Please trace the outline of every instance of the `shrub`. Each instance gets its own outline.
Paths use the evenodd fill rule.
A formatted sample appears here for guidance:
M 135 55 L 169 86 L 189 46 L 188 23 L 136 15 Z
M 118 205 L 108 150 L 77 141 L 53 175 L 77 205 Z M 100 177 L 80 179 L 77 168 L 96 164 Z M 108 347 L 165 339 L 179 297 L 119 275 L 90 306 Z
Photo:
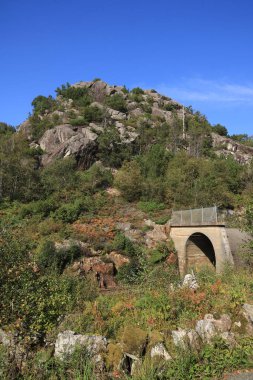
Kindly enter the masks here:
M 46 130 L 50 129 L 54 127 L 54 123 L 52 121 L 49 117 L 50 116 L 45 116 L 41 119 L 36 112 L 33 115 L 29 117 L 30 129 L 32 137 L 33 140 L 37 141 L 42 137 Z
M 88 170 L 84 172 L 79 172 L 81 182 L 82 184 L 81 185 L 85 192 L 86 191 L 95 192 L 100 189 L 104 189 L 111 185 L 113 180 L 113 177 L 111 171 L 105 168 L 101 165 L 94 163 Z
M 114 183 L 116 187 L 120 190 L 123 196 L 126 200 L 131 201 L 138 200 L 142 194 L 143 188 L 143 178 L 141 172 L 140 166 L 137 161 L 132 161 L 130 162 L 125 162 L 120 170 L 116 174 Z
M 8 123 L 0 122 L 0 135 L 3 134 L 11 134 L 15 132 L 15 128 L 13 126 L 6 124 Z
M 78 245 L 73 244 L 65 248 L 56 249 L 55 243 L 50 240 L 45 240 L 39 248 L 37 253 L 36 261 L 40 269 L 44 272 L 48 272 L 62 273 L 66 266 L 71 263 L 79 257 L 81 253 Z
M 125 254 L 130 257 L 137 256 L 139 253 L 139 247 L 136 245 L 128 238 L 122 233 L 117 233 L 113 241 L 108 248 L 111 250 L 115 250 Z
M 106 102 L 107 106 L 111 108 L 124 113 L 127 112 L 127 107 L 126 102 L 122 95 L 116 93 L 116 94 L 107 98 Z
M 100 134 L 97 140 L 99 144 L 97 157 L 101 160 L 104 165 L 110 167 L 119 168 L 124 160 L 130 159 L 131 155 L 132 155 L 134 150 L 134 146 L 130 144 L 126 144 L 122 143 L 121 138 L 119 132 L 115 126 L 110 126 L 105 129 L 103 133 Z
M 133 257 L 130 259 L 130 263 L 126 264 L 119 268 L 116 277 L 120 282 L 127 284 L 135 284 L 139 283 L 142 279 L 142 277 L 143 269 L 141 260 L 137 257 Z
M 42 183 L 44 187 L 45 193 L 51 193 L 54 191 L 58 191 L 62 192 L 64 189 L 69 190 L 73 189 L 77 182 L 78 177 L 75 170 L 76 166 L 76 161 L 72 158 L 67 158 L 63 159 L 59 159 L 55 161 L 48 166 L 42 171 L 41 176 Z
M 68 223 L 72 223 L 77 220 L 80 215 L 83 211 L 89 211 L 89 207 L 88 203 L 81 199 L 76 199 L 74 202 L 61 205 L 52 215 L 53 218 L 57 220 L 61 220 L 63 222 Z
M 57 206 L 54 200 L 49 198 L 48 199 L 35 201 L 29 203 L 29 204 L 22 206 L 20 212 L 20 216 L 23 218 L 27 216 L 31 216 L 34 215 L 39 214 L 44 217 L 47 217 L 50 213 L 51 212 L 56 210 Z
M 81 117 L 76 118 L 74 119 L 70 119 L 69 123 L 73 126 L 82 126 L 86 124 L 86 120 L 85 118 L 81 116 Z
M 212 130 L 213 132 L 218 134 L 222 136 L 228 136 L 228 131 L 226 127 L 220 124 L 217 124 L 212 126 Z
M 138 204 L 138 208 L 143 211 L 148 213 L 151 212 L 163 210 L 166 208 L 165 204 L 161 203 L 158 203 L 154 201 L 140 201 Z
M 56 108 L 56 101 L 51 97 L 53 96 L 44 97 L 46 96 L 38 95 L 32 102 L 33 110 L 34 114 L 37 114 L 44 115 L 46 111 L 49 112 Z
M 139 87 L 135 87 L 137 88 L 133 88 L 131 91 L 132 94 L 137 95 L 143 95 L 144 94 L 144 90 Z
M 172 104 L 166 104 L 163 108 L 167 111 L 173 111 L 182 109 L 182 106 L 180 104 L 174 103 L 170 103 Z
M 84 108 L 83 113 L 84 120 L 88 123 L 93 122 L 100 122 L 103 120 L 104 114 L 103 110 L 102 110 L 96 106 L 88 106 Z

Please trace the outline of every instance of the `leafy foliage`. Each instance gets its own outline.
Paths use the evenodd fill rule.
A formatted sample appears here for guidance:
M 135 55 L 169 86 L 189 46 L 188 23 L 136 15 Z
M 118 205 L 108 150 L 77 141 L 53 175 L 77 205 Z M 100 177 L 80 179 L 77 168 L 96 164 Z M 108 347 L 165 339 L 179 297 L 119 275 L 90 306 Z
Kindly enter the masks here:
M 107 106 L 118 111 L 123 112 L 127 112 L 127 107 L 126 102 L 123 96 L 119 94 L 115 94 L 115 95 L 108 97 L 106 101 Z
M 56 109 L 56 101 L 51 97 L 53 96 L 44 97 L 46 96 L 38 95 L 32 102 L 33 110 L 34 114 L 38 114 L 43 115 L 47 112 L 49 112 L 55 109 Z

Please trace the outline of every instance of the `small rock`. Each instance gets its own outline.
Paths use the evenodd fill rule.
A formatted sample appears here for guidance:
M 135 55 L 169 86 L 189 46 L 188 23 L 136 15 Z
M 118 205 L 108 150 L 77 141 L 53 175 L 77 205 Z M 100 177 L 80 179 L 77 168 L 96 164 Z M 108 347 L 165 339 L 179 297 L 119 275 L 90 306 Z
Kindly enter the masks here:
M 124 222 L 120 222 L 116 223 L 116 228 L 123 231 L 129 231 L 131 228 L 131 223 L 127 222 L 123 223 Z
M 5 330 L 0 329 L 0 344 L 4 345 L 4 346 L 9 348 L 14 346 L 14 338 L 12 334 L 8 332 L 3 331 Z
M 247 304 L 245 303 L 242 308 L 243 308 L 243 310 L 245 314 L 252 323 L 253 323 L 253 305 L 249 304 Z
M 129 258 L 118 253 L 114 251 L 113 251 L 108 255 L 107 255 L 114 264 L 116 269 L 117 270 L 124 265 L 129 263 L 130 261 L 130 259 Z
M 194 274 L 186 274 L 184 278 L 182 286 L 185 287 L 189 287 L 187 288 L 195 290 L 199 288 L 199 286 L 197 282 L 196 277 L 195 278 Z
M 224 333 L 230 331 L 232 324 L 231 318 L 226 314 L 223 314 L 220 319 L 213 319 L 213 321 L 212 321 L 217 331 Z
M 166 361 L 171 360 L 172 358 L 167 351 L 162 343 L 159 343 L 152 347 L 150 354 L 151 358 L 155 358 L 157 357 L 162 359 Z
M 234 347 L 236 344 L 235 336 L 234 333 L 230 332 L 224 332 L 220 335 L 221 337 L 230 347 Z

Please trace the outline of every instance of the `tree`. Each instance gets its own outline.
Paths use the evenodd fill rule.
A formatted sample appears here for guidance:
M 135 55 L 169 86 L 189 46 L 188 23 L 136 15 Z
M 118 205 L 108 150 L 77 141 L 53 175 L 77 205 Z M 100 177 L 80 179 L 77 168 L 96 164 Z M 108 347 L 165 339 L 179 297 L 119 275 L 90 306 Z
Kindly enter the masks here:
M 228 136 L 228 131 L 226 127 L 220 124 L 215 124 L 217 125 L 213 125 L 212 128 L 212 132 L 219 134 L 221 136 Z
M 38 114 L 43 115 L 47 112 L 51 112 L 56 104 L 56 101 L 51 97 L 53 96 L 44 97 L 46 96 L 38 95 L 32 102 L 33 110 L 34 114 Z
M 60 192 L 64 190 L 70 190 L 74 188 L 77 182 L 78 177 L 76 171 L 75 172 L 76 166 L 76 161 L 72 158 L 61 159 L 57 160 L 52 163 L 42 171 L 41 176 L 41 180 L 46 193 L 50 193 L 54 191 Z
M 115 177 L 115 186 L 121 191 L 123 196 L 129 201 L 133 201 L 139 199 L 142 193 L 143 187 L 143 178 L 141 174 L 141 168 L 136 160 L 129 162 L 125 162 L 122 167 L 117 173 Z
M 7 197 L 12 200 L 16 199 L 24 201 L 33 199 L 39 196 L 40 181 L 39 180 L 39 173 L 37 169 L 38 164 L 36 154 L 29 146 L 27 142 L 21 133 L 9 135 L 3 136 L 0 141 L 0 200 L 5 197 Z

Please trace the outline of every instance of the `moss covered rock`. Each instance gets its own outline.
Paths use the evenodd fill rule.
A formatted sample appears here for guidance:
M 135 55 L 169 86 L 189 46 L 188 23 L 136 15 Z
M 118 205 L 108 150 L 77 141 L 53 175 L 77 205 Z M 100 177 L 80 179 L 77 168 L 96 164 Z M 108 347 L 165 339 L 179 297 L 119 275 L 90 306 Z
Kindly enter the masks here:
M 122 333 L 119 337 L 119 341 L 121 342 L 124 352 L 126 352 L 134 355 L 141 356 L 145 353 L 148 342 L 148 333 L 138 327 L 134 326 L 126 326 L 123 331 Z

